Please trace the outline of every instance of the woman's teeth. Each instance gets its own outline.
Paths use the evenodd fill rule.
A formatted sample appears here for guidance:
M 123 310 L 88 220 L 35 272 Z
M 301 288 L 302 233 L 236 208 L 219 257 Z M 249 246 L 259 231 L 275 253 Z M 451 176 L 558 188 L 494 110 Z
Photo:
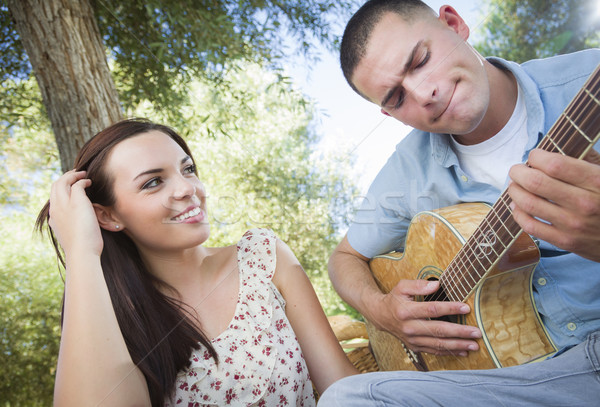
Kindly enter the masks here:
M 186 219 L 197 215 L 201 212 L 201 208 L 200 207 L 196 207 L 196 208 L 192 210 L 174 218 L 175 221 L 181 221 Z

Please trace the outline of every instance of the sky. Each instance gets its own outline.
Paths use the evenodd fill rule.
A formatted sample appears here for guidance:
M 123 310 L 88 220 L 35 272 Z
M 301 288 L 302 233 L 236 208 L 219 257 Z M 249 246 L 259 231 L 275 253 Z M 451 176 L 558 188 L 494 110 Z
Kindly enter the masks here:
M 393 152 L 397 144 L 411 129 L 396 120 L 383 115 L 378 107 L 357 95 L 346 82 L 340 69 L 338 56 L 321 49 L 321 61 L 308 67 L 304 63 L 288 67 L 290 76 L 308 97 L 315 101 L 319 113 L 317 118 L 321 121 L 319 133 L 323 136 L 318 148 L 323 151 L 338 150 L 347 148 L 355 153 L 356 161 L 355 170 L 358 176 L 358 187 L 364 192 L 387 159 Z M 447 2 L 435 0 L 425 1 L 437 12 L 441 5 L 449 3 L 457 10 L 473 31 L 483 20 L 483 12 L 479 11 L 483 2 L 475 0 L 451 0 Z

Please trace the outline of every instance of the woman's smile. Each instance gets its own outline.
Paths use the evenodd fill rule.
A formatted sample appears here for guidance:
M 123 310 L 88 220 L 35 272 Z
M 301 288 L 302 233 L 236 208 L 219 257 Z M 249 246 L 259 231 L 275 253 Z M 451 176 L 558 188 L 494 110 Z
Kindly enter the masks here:
M 186 223 L 198 223 L 204 221 L 205 217 L 205 213 L 200 206 L 192 206 L 187 208 L 181 213 L 175 217 L 171 218 L 172 221 Z

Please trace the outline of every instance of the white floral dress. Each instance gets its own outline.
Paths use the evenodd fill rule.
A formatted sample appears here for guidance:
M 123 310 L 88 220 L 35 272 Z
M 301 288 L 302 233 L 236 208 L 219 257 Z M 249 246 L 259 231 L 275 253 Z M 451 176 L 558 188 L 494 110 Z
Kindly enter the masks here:
M 210 406 L 315 406 L 315 399 L 306 364 L 296 337 L 285 314 L 285 301 L 271 280 L 276 266 L 276 238 L 272 231 L 264 229 L 254 229 L 245 233 L 237 245 L 239 277 L 239 288 L 238 301 L 233 319 L 227 329 L 211 341 L 219 357 L 219 365 L 202 349 L 192 352 L 190 369 L 179 372 L 176 382 L 175 394 L 166 405 L 191 407 Z

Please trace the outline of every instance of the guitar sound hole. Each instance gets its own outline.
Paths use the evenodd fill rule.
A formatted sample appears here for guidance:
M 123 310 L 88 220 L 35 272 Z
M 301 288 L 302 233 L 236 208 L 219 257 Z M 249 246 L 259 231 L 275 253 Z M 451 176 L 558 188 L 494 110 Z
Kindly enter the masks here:
M 453 323 L 462 324 L 462 320 L 461 316 L 457 315 L 449 315 L 447 316 L 440 317 L 438 318 L 434 318 L 437 320 L 449 322 Z

